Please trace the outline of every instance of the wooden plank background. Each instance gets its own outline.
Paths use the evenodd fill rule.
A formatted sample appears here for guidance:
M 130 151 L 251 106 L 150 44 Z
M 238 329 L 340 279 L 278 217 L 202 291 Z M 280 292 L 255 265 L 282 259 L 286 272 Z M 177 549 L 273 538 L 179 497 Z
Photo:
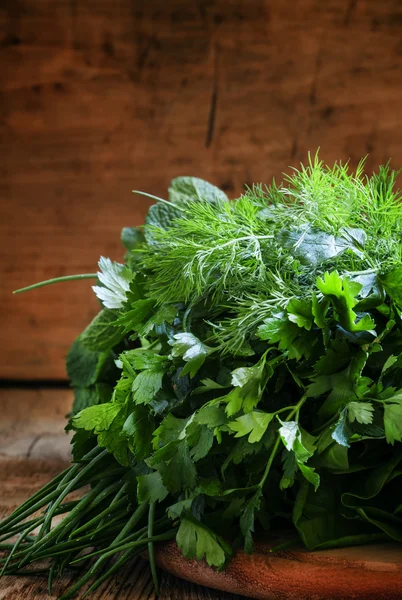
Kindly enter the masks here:
M 93 272 L 100 253 L 118 260 L 122 253 L 118 237 L 122 226 L 141 224 L 148 202 L 130 193 L 136 187 L 163 196 L 171 178 L 184 173 L 205 177 L 235 196 L 245 183 L 270 180 L 320 146 L 322 157 L 328 161 L 351 158 L 353 164 L 368 152 L 368 169 L 392 156 L 394 166 L 402 166 L 402 5 L 400 0 L 191 0 L 1 0 L 0 5 L 0 325 L 0 379 L 65 380 L 64 358 L 71 342 L 98 308 L 88 282 L 66 284 L 13 298 L 10 291 L 34 281 L 70 273 Z

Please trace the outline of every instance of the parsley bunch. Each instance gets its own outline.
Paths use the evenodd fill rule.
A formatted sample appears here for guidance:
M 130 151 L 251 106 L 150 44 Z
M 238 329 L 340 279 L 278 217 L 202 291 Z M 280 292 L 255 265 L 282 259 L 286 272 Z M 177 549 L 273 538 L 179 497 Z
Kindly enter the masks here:
M 175 537 L 183 554 L 222 569 L 238 546 L 252 553 L 254 535 L 271 536 L 273 531 L 287 532 L 292 543 L 297 536 L 309 550 L 391 540 L 402 542 L 402 244 L 402 199 L 394 189 L 396 175 L 387 164 L 369 178 L 363 175 L 363 162 L 353 174 L 345 164 L 328 168 L 317 157 L 278 185 L 255 186 L 234 202 L 209 183 L 188 176 L 172 180 L 168 201 L 160 199 L 149 210 L 144 227 L 123 229 L 122 240 L 127 250 L 125 265 L 101 258 L 97 276 L 98 284 L 93 288 L 102 305 L 101 311 L 74 343 L 66 362 L 76 399 L 66 428 L 72 430 L 73 465 L 0 524 L 0 540 L 20 535 L 15 545 L 5 544 L 4 573 L 23 573 L 26 565 L 49 559 L 49 582 L 66 567 L 96 557 L 87 571 L 62 598 L 68 599 L 90 581 L 89 593 L 136 554 L 148 550 L 155 583 L 154 543 Z M 83 489 L 78 501 L 69 495 Z M 55 526 L 54 516 L 65 515 Z M 106 560 L 117 557 L 111 567 Z

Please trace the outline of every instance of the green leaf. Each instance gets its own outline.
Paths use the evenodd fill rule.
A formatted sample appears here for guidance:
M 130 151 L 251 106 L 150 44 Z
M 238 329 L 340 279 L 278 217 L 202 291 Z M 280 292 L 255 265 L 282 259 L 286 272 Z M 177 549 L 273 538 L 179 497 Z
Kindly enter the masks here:
M 141 371 L 147 369 L 162 369 L 163 365 L 166 363 L 167 357 L 159 354 L 152 350 L 145 348 L 135 348 L 137 349 L 130 350 L 123 353 L 119 358 L 127 360 L 131 367 L 135 370 Z
M 304 478 L 313 486 L 315 491 L 319 488 L 320 482 L 320 477 L 318 473 L 316 473 L 314 468 L 309 466 L 302 462 L 298 460 L 297 464 Z
M 93 386 L 83 388 L 77 387 L 74 388 L 74 401 L 72 409 L 72 414 L 75 415 L 87 407 L 111 401 L 110 400 L 112 395 L 112 388 L 107 384 L 100 383 Z
M 194 462 L 196 462 L 207 456 L 213 444 L 214 438 L 214 434 L 213 430 L 206 426 L 201 426 L 193 421 L 186 430 L 187 438 L 188 442 L 191 447 L 190 454 Z
M 352 432 L 347 420 L 347 410 L 348 409 L 344 408 L 341 413 L 339 419 L 333 432 L 332 433 L 332 438 L 339 444 L 346 447 L 350 447 L 349 439 L 352 433 Z
M 227 420 L 226 414 L 224 408 L 216 404 L 209 404 L 202 406 L 197 413 L 195 417 L 195 421 L 200 424 L 206 425 L 211 428 L 219 427 L 226 424 Z
M 312 457 L 316 449 L 314 444 L 315 438 L 299 428 L 299 424 L 295 421 L 287 421 L 283 422 L 278 419 L 281 424 L 279 430 L 279 434 L 284 445 L 287 451 L 293 452 L 297 465 L 305 479 L 311 483 L 316 490 L 320 483 L 320 478 L 313 467 L 306 465 L 307 460 Z M 292 483 L 293 475 L 289 472 L 282 481 L 282 486 L 288 487 Z M 290 471 L 290 463 L 288 466 Z
M 252 535 L 254 531 L 255 513 L 259 511 L 262 497 L 262 489 L 259 488 L 251 498 L 244 506 L 240 519 L 240 528 L 244 538 L 244 548 L 245 552 L 250 553 L 253 551 L 253 542 Z
M 147 242 L 151 246 L 158 243 L 155 238 L 155 234 L 153 228 L 156 227 L 162 229 L 167 229 L 175 224 L 173 222 L 183 216 L 183 213 L 177 207 L 172 204 L 171 206 L 163 202 L 159 202 L 149 207 L 149 209 L 145 221 L 146 226 L 144 230 L 144 234 Z
M 168 517 L 173 520 L 175 520 L 181 517 L 183 513 L 185 513 L 191 510 L 191 506 L 195 498 L 193 497 L 178 502 L 170 506 L 167 511 Z
M 272 344 L 278 343 L 278 348 L 287 354 L 289 358 L 299 360 L 304 356 L 308 359 L 311 354 L 312 348 L 312 339 L 309 334 L 301 330 L 299 326 L 289 320 L 285 313 L 281 312 L 276 314 L 269 318 L 264 320 L 264 322 L 258 329 L 258 335 L 260 339 L 265 340 Z
M 127 439 L 130 448 L 137 460 L 144 460 L 149 454 L 151 449 L 153 432 L 155 427 L 155 422 L 147 407 L 139 405 L 141 406 L 135 406 L 124 423 L 122 430 Z
M 283 463 L 283 473 L 282 477 L 280 481 L 280 490 L 286 489 L 292 486 L 294 482 L 298 467 L 295 456 L 294 452 L 284 449 L 282 457 Z
M 82 342 L 89 350 L 96 351 L 104 351 L 109 350 L 118 344 L 123 339 L 124 333 L 121 328 L 117 327 L 115 324 L 117 317 L 117 312 L 106 308 L 104 308 L 92 321 L 82 333 L 80 336 Z
M 137 495 L 138 493 L 138 502 L 143 503 L 161 502 L 168 496 L 168 491 L 163 484 L 161 474 L 157 471 L 156 471 L 149 474 L 137 476 L 138 486 Z
M 341 372 L 330 375 L 320 375 L 313 378 L 313 383 L 308 386 L 306 393 L 307 397 L 318 397 L 330 391 L 328 396 L 319 409 L 318 414 L 324 418 L 329 418 L 344 408 L 348 403 L 357 399 L 357 394 L 360 384 L 365 384 L 366 380 L 362 376 L 362 371 L 367 361 L 368 353 L 362 349 L 358 349 L 352 357 L 347 368 Z
M 236 387 L 228 394 L 221 399 L 227 402 L 226 410 L 227 416 L 233 416 L 242 409 L 247 413 L 253 410 L 257 405 L 260 400 L 268 381 L 272 376 L 274 372 L 272 366 L 266 362 L 266 355 L 265 353 L 254 366 L 248 367 L 241 367 L 232 371 L 232 384 Z
M 157 328 L 162 326 L 166 323 L 171 324 L 174 320 L 177 314 L 178 310 L 176 305 L 168 304 L 163 304 L 157 308 L 149 318 L 141 326 L 137 328 L 140 337 L 144 337 L 148 336 L 151 332 L 157 330 Z
M 228 199 L 225 193 L 215 186 L 201 179 L 194 177 L 179 177 L 172 180 L 169 189 L 169 200 L 178 205 L 184 205 L 195 200 L 203 200 L 211 203 L 222 202 L 226 202 Z
M 353 402 L 348 403 L 347 407 L 349 420 L 352 424 L 355 420 L 361 424 L 371 424 L 373 421 L 374 406 L 369 402 L 357 402 L 353 401 Z
M 186 558 L 199 560 L 205 559 L 209 566 L 222 567 L 225 563 L 229 549 L 227 545 L 223 540 L 204 525 L 192 518 L 185 517 L 181 522 L 176 538 L 177 544 Z
M 394 269 L 388 273 L 379 275 L 379 279 L 386 292 L 393 302 L 402 307 L 402 266 L 399 266 Z
M 194 489 L 197 481 L 197 473 L 193 462 L 191 458 L 187 442 L 183 440 L 177 447 L 176 451 L 162 475 L 164 483 L 171 493 L 177 493 L 183 490 Z
M 162 380 L 166 370 L 154 368 L 152 369 L 147 369 L 138 373 L 133 382 L 133 391 L 136 404 L 149 404 L 153 399 L 154 401 L 156 395 L 162 387 Z
M 125 334 L 133 331 L 138 333 L 145 325 L 145 323 L 153 316 L 154 302 L 152 299 L 138 299 L 131 303 L 131 308 L 122 313 L 116 321 L 116 325 L 122 328 Z
M 169 413 L 163 420 L 158 428 L 153 433 L 153 448 L 156 449 L 162 446 L 166 446 L 170 442 L 179 440 L 183 438 L 185 429 L 189 419 L 181 419 L 176 417 Z
M 113 262 L 108 258 L 101 257 L 99 261 L 99 267 L 102 272 L 98 272 L 98 279 L 104 286 L 93 286 L 92 288 L 96 295 L 107 309 L 121 309 L 127 300 L 128 293 L 130 289 L 130 284 L 133 278 L 133 274 L 128 267 L 119 263 Z
M 122 409 L 121 405 L 110 402 L 103 404 L 88 407 L 83 410 L 77 415 L 73 417 L 73 425 L 77 428 L 82 428 L 89 431 L 94 431 L 95 434 L 108 430 L 116 417 Z
M 313 322 L 312 304 L 311 301 L 304 300 L 293 298 L 288 304 L 286 308 L 289 320 L 294 323 L 299 327 L 307 330 L 311 329 Z
M 253 411 L 238 418 L 234 421 L 228 423 L 230 430 L 236 432 L 235 438 L 246 436 L 244 435 L 249 435 L 248 442 L 251 443 L 259 442 L 265 433 L 275 414 Z
M 386 439 L 388 443 L 393 445 L 395 441 L 402 442 L 402 401 L 399 403 L 386 403 L 384 406 L 384 424 Z
M 104 381 L 107 377 L 108 372 L 112 366 L 114 366 L 112 357 L 109 352 L 90 351 L 83 343 L 79 337 L 74 342 L 68 354 L 66 363 L 67 373 L 70 380 L 74 387 L 88 387 L 100 381 Z
M 129 450 L 126 437 L 123 432 L 123 428 L 127 415 L 126 405 L 116 405 L 120 406 L 120 410 L 107 429 L 99 431 L 97 439 L 98 446 L 106 448 L 110 454 L 112 454 L 120 464 L 127 467 L 130 466 L 129 455 Z
M 204 362 L 207 356 L 216 350 L 202 343 L 194 334 L 183 332 L 175 335 L 171 343 L 173 347 L 172 352 L 173 358 L 180 357 L 187 363 L 181 373 L 181 376 L 188 374 L 193 378 Z
M 314 323 L 322 329 L 326 329 L 326 317 L 329 305 L 329 301 L 325 298 L 318 301 L 317 295 L 313 292 L 312 299 L 312 312 L 314 319 Z
M 74 461 L 81 461 L 84 456 L 91 450 L 94 448 L 96 441 L 96 437 L 94 437 L 93 433 L 84 429 L 80 429 L 75 431 L 71 441 L 72 450 L 72 454 Z
M 279 419 L 281 426 L 279 429 L 279 434 L 286 449 L 289 451 L 293 450 L 297 438 L 300 434 L 299 426 L 297 422 L 293 421 L 283 422 Z
M 343 228 L 338 236 L 310 227 L 298 230 L 282 230 L 278 237 L 281 244 L 293 254 L 302 264 L 315 267 L 328 260 L 338 256 L 348 249 L 361 256 L 361 248 L 364 244 L 366 236 L 365 232 L 361 229 Z
M 143 232 L 141 228 L 137 227 L 124 227 L 121 232 L 121 241 L 124 247 L 128 250 L 134 250 L 140 247 L 145 241 L 145 237 Z
M 358 332 L 367 331 L 374 335 L 375 321 L 368 315 L 363 316 L 360 320 L 356 321 L 358 315 L 352 310 L 358 303 L 357 297 L 363 285 L 346 277 L 341 278 L 337 271 L 333 271 L 324 273 L 323 278 L 318 277 L 316 283 L 318 289 L 332 301 L 335 310 L 337 319 L 342 327 L 347 331 L 352 332 Z

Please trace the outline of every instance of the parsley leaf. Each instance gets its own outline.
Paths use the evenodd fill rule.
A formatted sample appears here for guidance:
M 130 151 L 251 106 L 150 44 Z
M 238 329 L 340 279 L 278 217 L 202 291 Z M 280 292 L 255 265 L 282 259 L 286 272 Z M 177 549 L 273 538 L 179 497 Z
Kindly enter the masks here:
M 157 471 L 144 475 L 137 476 L 138 486 L 137 494 L 139 502 L 144 503 L 161 502 L 168 496 L 168 491 L 163 484 L 161 474 Z
M 225 563 L 226 559 L 230 552 L 226 543 L 208 528 L 193 518 L 185 517 L 181 522 L 176 538 L 177 545 L 181 550 L 186 558 L 200 560 L 205 559 L 209 566 L 222 567 Z
M 182 378 L 188 373 L 192 379 L 204 363 L 207 356 L 212 353 L 214 349 L 204 344 L 194 335 L 190 333 L 182 332 L 184 333 L 175 334 L 172 342 L 170 342 L 173 347 L 172 352 L 173 358 L 180 357 L 187 363 L 181 373 Z
M 96 286 L 92 288 L 96 295 L 102 302 L 106 308 L 113 309 L 120 309 L 127 300 L 127 295 L 130 289 L 130 283 L 133 278 L 132 272 L 124 265 L 114 262 L 107 258 L 101 257 L 99 261 L 99 267 L 102 272 L 98 272 L 98 278 L 104 287 Z
M 236 432 L 235 437 L 241 437 L 249 434 L 248 441 L 250 443 L 259 442 L 265 433 L 275 414 L 253 411 L 235 419 L 237 420 L 228 423 L 230 430 Z

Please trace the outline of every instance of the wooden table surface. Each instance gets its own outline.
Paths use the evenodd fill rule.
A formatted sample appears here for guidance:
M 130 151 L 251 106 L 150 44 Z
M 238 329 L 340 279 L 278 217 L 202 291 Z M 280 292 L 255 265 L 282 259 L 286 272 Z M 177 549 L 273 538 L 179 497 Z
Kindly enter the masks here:
M 72 396 L 70 390 L 56 389 L 23 389 L 1 388 L 0 393 L 0 405 L 2 413 L 0 423 L 0 518 L 7 514 L 65 467 L 69 459 L 69 439 L 64 430 L 65 421 L 64 416 L 71 406 Z M 124 570 L 103 585 L 96 593 L 91 596 L 91 600 L 151 600 L 155 598 L 148 564 L 142 560 L 134 559 Z M 50 598 L 54 600 L 72 582 L 72 574 L 65 574 L 60 582 L 55 584 L 53 596 L 47 595 L 47 578 L 42 576 L 20 578 L 4 577 L 0 582 L 0 600 L 33 600 Z M 238 596 L 212 590 L 188 583 L 161 572 L 160 600 L 241 600 Z

